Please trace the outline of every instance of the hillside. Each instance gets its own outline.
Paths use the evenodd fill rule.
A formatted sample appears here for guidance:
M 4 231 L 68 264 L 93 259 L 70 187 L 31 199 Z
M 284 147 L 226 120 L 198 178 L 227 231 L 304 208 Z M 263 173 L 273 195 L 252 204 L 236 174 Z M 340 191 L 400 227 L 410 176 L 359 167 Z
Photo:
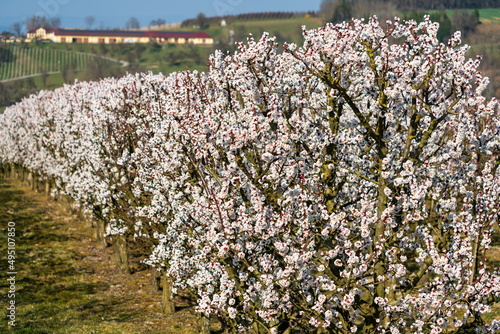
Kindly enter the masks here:
M 234 42 L 245 41 L 250 33 L 256 38 L 260 38 L 263 32 L 267 32 L 276 37 L 279 43 L 294 42 L 300 45 L 302 38 L 302 25 L 312 29 L 322 25 L 322 17 L 307 14 L 281 18 L 261 18 L 233 19 L 227 20 L 226 26 L 222 26 L 220 20 L 212 20 L 204 31 L 213 36 L 216 43 L 212 46 L 178 45 L 172 44 L 136 44 L 104 45 L 62 44 L 48 43 L 40 45 L 31 44 L 26 47 L 10 46 L 4 48 L 16 56 L 16 61 L 4 63 L 0 66 L 0 80 L 33 75 L 33 77 L 14 82 L 0 83 L 0 112 L 5 107 L 42 88 L 51 89 L 76 80 L 94 80 L 108 76 L 120 76 L 127 72 L 150 71 L 157 73 L 168 73 L 185 69 L 205 71 L 207 67 L 207 58 L 217 49 L 234 52 L 236 48 Z M 490 76 L 491 82 L 487 92 L 488 97 L 500 95 L 500 37 L 500 9 L 479 9 L 481 23 L 475 30 L 463 39 L 472 47 L 468 55 L 483 54 L 482 66 L 483 73 Z M 175 26 L 176 31 L 190 31 L 199 30 L 199 26 Z M 104 58 L 126 61 L 127 66 L 119 66 L 118 62 L 103 61 Z M 41 68 L 47 68 L 50 75 L 42 77 Z M 50 55 L 40 60 L 40 55 Z M 452 16 L 452 11 L 447 11 L 448 16 Z M 37 59 L 35 63 L 31 63 L 33 59 Z
M 1 47 L 2 59 L 0 63 L 0 81 L 5 81 L 33 76 L 40 76 L 47 74 L 61 73 L 70 71 L 75 72 L 81 71 L 89 67 L 91 63 L 95 61 L 96 54 L 85 53 L 67 50 L 61 50 L 50 47 L 46 47 L 43 45 L 32 44 L 28 45 L 6 45 Z

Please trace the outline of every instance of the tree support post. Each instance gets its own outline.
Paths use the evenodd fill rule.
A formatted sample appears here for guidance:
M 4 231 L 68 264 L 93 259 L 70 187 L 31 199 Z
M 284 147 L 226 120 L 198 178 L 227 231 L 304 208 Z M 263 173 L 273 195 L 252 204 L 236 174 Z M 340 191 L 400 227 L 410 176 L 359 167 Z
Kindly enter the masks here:
M 150 293 L 151 295 L 155 295 L 159 290 L 160 286 L 159 281 L 161 274 L 161 272 L 154 267 L 150 267 L 150 275 L 151 273 L 150 280 Z
M 104 247 L 106 243 L 105 242 L 105 237 L 104 239 L 105 231 L 105 224 L 103 220 L 99 219 L 96 220 L 95 225 L 94 236 L 98 243 Z
M 123 273 L 130 273 L 130 269 L 128 260 L 127 249 L 126 236 L 124 235 L 118 235 L 116 239 L 115 248 L 118 265 L 120 269 Z
M 50 196 L 50 181 L 48 178 L 45 182 L 45 194 L 46 196 Z
M 10 176 L 12 179 L 16 178 L 16 173 L 14 164 L 10 164 Z
M 172 291 L 173 285 L 172 279 L 168 277 L 166 273 L 163 273 L 162 280 L 162 287 L 163 291 L 162 296 L 162 310 L 164 314 L 171 314 L 175 313 L 175 304 L 173 299 L 173 295 Z

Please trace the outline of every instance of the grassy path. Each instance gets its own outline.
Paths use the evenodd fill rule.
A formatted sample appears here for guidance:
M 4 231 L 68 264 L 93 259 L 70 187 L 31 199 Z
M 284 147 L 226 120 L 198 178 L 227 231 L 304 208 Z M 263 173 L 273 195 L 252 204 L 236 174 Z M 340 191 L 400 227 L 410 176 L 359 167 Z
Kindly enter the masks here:
M 0 180 L 0 305 L 0 333 L 196 333 L 194 309 L 186 300 L 176 300 L 179 309 L 174 315 L 165 316 L 161 313 L 160 294 L 152 296 L 148 292 L 148 271 L 140 271 L 133 274 L 122 274 L 116 267 L 112 248 L 105 248 L 92 239 L 92 230 L 75 216 L 64 211 L 58 203 L 41 194 L 33 192 L 26 186 L 6 180 Z M 7 228 L 9 222 L 15 222 L 16 280 L 15 287 L 16 327 L 8 327 L 7 306 L 11 299 L 7 293 L 10 287 L 7 277 L 9 271 L 7 259 Z

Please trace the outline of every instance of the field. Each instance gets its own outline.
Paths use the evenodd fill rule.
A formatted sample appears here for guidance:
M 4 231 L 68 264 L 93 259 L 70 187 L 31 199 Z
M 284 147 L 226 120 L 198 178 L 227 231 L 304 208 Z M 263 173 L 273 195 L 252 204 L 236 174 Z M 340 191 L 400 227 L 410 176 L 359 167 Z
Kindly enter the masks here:
M 69 50 L 63 50 L 42 45 L 31 44 L 29 45 L 7 45 L 0 47 L 3 55 L 0 65 L 0 81 L 7 81 L 10 79 L 18 79 L 33 76 L 41 76 L 44 74 L 51 74 L 60 73 L 66 70 L 70 70 L 74 72 L 82 71 L 90 66 L 90 63 L 94 61 L 96 55 Z
M 320 17 L 308 17 L 299 16 L 291 18 L 278 20 L 253 20 L 233 22 L 229 22 L 226 27 L 209 27 L 206 31 L 210 34 L 217 40 L 227 43 L 229 42 L 229 30 L 234 30 L 234 41 L 245 41 L 250 32 L 256 39 L 260 38 L 263 32 L 267 32 L 277 37 L 278 42 L 282 43 L 284 42 L 301 44 L 302 38 L 302 26 L 305 25 L 307 29 L 317 28 L 323 24 Z
M 481 9 L 479 10 L 480 18 L 481 22 L 485 23 L 492 22 L 500 22 L 500 9 Z M 447 14 L 451 16 L 452 15 L 452 11 L 447 11 Z

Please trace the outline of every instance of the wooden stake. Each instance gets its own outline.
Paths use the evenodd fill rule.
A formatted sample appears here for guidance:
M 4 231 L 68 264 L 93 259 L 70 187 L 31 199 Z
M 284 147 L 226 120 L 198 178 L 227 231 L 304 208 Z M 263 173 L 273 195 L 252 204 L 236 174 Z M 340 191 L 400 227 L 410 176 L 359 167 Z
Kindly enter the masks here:
M 175 303 L 174 303 L 172 291 L 173 285 L 171 278 L 167 277 L 166 273 L 164 273 L 162 277 L 162 286 L 163 290 L 162 297 L 162 309 L 164 314 L 171 314 L 175 313 Z

